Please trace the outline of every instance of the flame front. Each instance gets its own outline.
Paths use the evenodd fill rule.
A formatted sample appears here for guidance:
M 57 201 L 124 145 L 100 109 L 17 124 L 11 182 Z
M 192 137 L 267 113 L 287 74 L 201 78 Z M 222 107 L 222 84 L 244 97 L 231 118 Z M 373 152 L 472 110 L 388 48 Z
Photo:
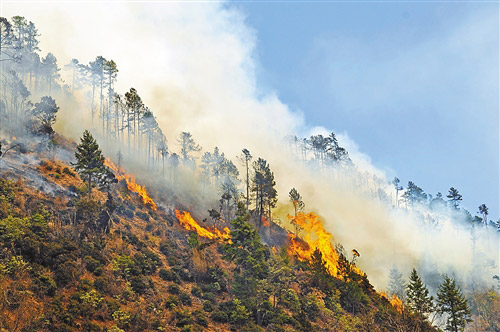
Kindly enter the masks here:
M 185 211 L 182 212 L 176 209 L 175 212 L 176 216 L 182 226 L 186 229 L 191 231 L 195 231 L 199 236 L 211 239 L 222 241 L 228 240 L 231 241 L 230 231 L 228 227 L 224 227 L 223 232 L 222 232 L 216 228 L 210 229 L 204 227 L 198 224 L 193 218 L 189 212 Z
M 384 290 L 380 292 L 381 297 L 382 297 L 386 298 L 393 307 L 400 313 L 402 313 L 404 309 L 404 305 L 401 299 L 395 294 L 392 295 L 392 297 L 389 297 Z
M 114 171 L 116 177 L 119 181 L 126 180 L 127 188 L 131 191 L 138 194 L 141 198 L 144 204 L 149 205 L 153 210 L 157 210 L 157 205 L 152 198 L 148 195 L 146 187 L 140 185 L 136 183 L 135 176 L 125 173 L 123 169 L 118 167 L 108 158 L 105 159 L 105 165 Z
M 288 219 L 298 225 L 307 235 L 300 241 L 295 234 L 289 234 L 290 241 L 290 245 L 288 248 L 289 253 L 296 256 L 303 261 L 309 261 L 316 248 L 320 250 L 326 266 L 331 275 L 336 276 L 337 274 L 337 267 L 338 255 L 332 243 L 333 235 L 325 230 L 319 216 L 311 212 L 306 214 L 299 212 L 296 217 L 288 215 Z

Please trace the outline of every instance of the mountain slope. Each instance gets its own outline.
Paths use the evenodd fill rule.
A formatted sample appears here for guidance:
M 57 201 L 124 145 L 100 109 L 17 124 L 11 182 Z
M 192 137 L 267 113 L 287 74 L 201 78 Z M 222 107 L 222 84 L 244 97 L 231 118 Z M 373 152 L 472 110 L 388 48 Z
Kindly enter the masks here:
M 0 188 L 1 303 L 0 326 L 7 331 L 221 331 L 229 330 L 254 331 L 354 331 L 369 330 L 382 331 L 411 330 L 417 323 L 425 330 L 432 331 L 425 321 L 391 305 L 387 299 L 375 292 L 365 276 L 355 273 L 354 269 L 338 278 L 330 276 L 320 252 L 315 252 L 309 261 L 301 262 L 276 246 L 270 247 L 262 243 L 255 227 L 249 223 L 244 208 L 240 207 L 239 216 L 230 224 L 216 225 L 230 228 L 230 240 L 217 237 L 208 239 L 182 226 L 172 209 L 161 203 L 156 211 L 129 188 L 124 180 L 116 184 L 108 194 L 94 188 L 90 199 L 87 194 L 85 185 L 68 162 L 56 159 L 47 151 L 37 151 L 36 143 L 24 142 L 2 157 Z M 59 155 L 70 156 L 75 145 L 57 136 L 62 150 Z M 273 243 L 285 245 L 286 232 L 273 225 L 282 240 Z M 269 244 L 271 231 L 264 227 L 263 232 Z M 215 232 L 210 226 L 196 223 L 200 227 Z M 4 146 L 14 142 L 4 141 Z

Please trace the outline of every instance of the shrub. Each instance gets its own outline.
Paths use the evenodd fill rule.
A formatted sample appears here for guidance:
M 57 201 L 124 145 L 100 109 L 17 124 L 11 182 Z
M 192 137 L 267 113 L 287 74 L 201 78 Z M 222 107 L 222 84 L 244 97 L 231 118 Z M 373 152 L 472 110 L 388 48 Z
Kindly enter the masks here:
M 171 268 L 173 269 L 172 270 L 176 272 L 183 281 L 187 281 L 189 282 L 194 280 L 192 275 L 190 271 L 187 269 L 183 268 L 179 266 L 175 266 Z
M 191 306 L 192 304 L 192 300 L 190 296 L 187 293 L 181 292 L 179 296 L 179 298 L 182 304 L 187 306 Z
M 215 296 L 214 294 L 209 292 L 205 292 L 204 294 L 203 292 L 202 298 L 211 302 L 214 303 L 216 302 Z
M 135 216 L 135 214 L 133 210 L 125 208 L 125 209 L 121 211 L 123 215 L 130 219 L 133 219 Z
M 172 281 L 178 283 L 180 283 L 180 278 L 177 274 L 177 273 L 171 270 L 161 269 L 160 268 L 159 274 L 160 278 L 161 278 L 166 281 Z
M 220 323 L 227 323 L 229 320 L 228 314 L 221 310 L 219 310 L 217 309 L 212 312 L 210 316 L 212 320 L 213 320 Z
M 74 280 L 77 275 L 77 266 L 75 262 L 73 261 L 69 261 L 69 260 L 59 265 L 59 266 L 54 272 L 55 276 L 55 280 L 58 286 L 65 287 L 70 281 Z
M 200 288 L 195 286 L 191 289 L 191 294 L 196 297 L 201 298 L 202 296 L 202 292 Z
M 45 274 L 42 274 L 37 276 L 34 283 L 35 285 L 35 291 L 40 295 L 54 296 L 57 289 L 57 286 L 55 280 L 49 275 Z
M 130 324 L 131 316 L 127 312 L 123 311 L 120 309 L 116 310 L 118 311 L 113 312 L 112 316 L 116 323 L 118 327 L 123 328 L 125 328 L 129 326 Z
M 148 288 L 150 287 L 150 282 L 148 281 L 150 280 L 145 277 L 141 276 L 134 276 L 133 278 L 132 276 L 130 283 L 132 288 L 136 293 L 141 294 L 145 293 Z
M 177 295 L 181 293 L 180 287 L 176 284 L 172 284 L 170 285 L 169 285 L 167 289 L 170 294 L 172 294 Z
M 155 273 L 157 267 L 161 266 L 161 261 L 159 257 L 155 254 L 149 250 L 145 249 L 140 253 L 134 255 L 133 259 L 134 263 L 134 267 L 139 271 L 135 271 L 137 272 L 132 271 L 133 274 L 138 274 L 140 273 L 148 275 Z
M 167 309 L 171 309 L 177 307 L 179 304 L 179 300 L 176 296 L 172 295 L 168 295 L 165 302 L 165 306 Z
M 191 324 L 193 323 L 193 319 L 189 311 L 187 310 L 176 310 L 174 313 L 174 314 L 176 321 L 176 326 L 179 327 L 183 327 L 186 325 Z
M 203 306 L 203 310 L 205 310 L 207 312 L 212 312 L 214 308 L 212 302 L 211 302 L 207 300 L 205 302 L 204 300 Z
M 64 167 L 63 172 L 63 173 L 68 175 L 74 177 L 75 175 L 68 167 Z
M 208 320 L 206 315 L 203 311 L 199 310 L 197 310 L 193 312 L 193 313 L 196 323 L 204 327 L 208 327 Z
M 146 213 L 145 213 L 138 211 L 135 213 L 137 217 L 147 222 L 150 220 L 150 216 Z
M 99 267 L 102 265 L 100 261 L 97 260 L 90 256 L 85 256 L 83 259 L 86 268 L 89 272 L 94 273 L 98 267 Z
M 107 280 L 103 277 L 97 277 L 94 281 L 94 287 L 99 291 L 105 293 L 107 292 Z

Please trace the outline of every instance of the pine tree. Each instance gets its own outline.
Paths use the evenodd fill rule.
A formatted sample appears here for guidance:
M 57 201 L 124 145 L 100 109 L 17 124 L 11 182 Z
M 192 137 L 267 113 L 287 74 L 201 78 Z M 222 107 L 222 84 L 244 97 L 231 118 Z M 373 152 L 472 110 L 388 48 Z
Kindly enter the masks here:
M 443 283 L 440 286 L 438 291 L 437 310 L 440 315 L 447 314 L 446 330 L 449 331 L 456 332 L 463 331 L 467 323 L 473 321 L 470 319 L 471 311 L 465 298 L 460 288 L 456 283 L 455 280 L 445 275 Z
M 112 183 L 117 182 L 113 174 L 104 164 L 105 159 L 97 143 L 88 130 L 85 130 L 81 139 L 81 143 L 77 146 L 77 150 L 75 153 L 75 157 L 77 161 L 74 165 L 76 170 L 88 185 L 89 195 L 89 199 L 91 196 L 92 184 L 95 184 L 101 187 L 107 187 Z
M 458 209 L 459 203 L 462 199 L 462 195 L 458 193 L 460 192 L 459 191 L 453 187 L 451 187 L 447 196 L 446 196 L 453 205 L 455 209 Z
M 241 163 L 245 166 L 246 174 L 246 205 L 247 213 L 249 210 L 250 198 L 249 189 L 250 191 L 249 172 L 249 162 L 251 161 L 252 157 L 252 156 L 247 148 L 246 150 L 246 148 L 242 150 L 242 155 L 238 158 Z
M 393 184 L 396 191 L 396 206 L 399 207 L 399 191 L 403 190 L 403 188 L 400 184 L 400 179 L 396 177 L 395 176 L 391 184 Z
M 251 189 L 255 194 L 256 207 L 255 212 L 259 219 L 258 221 L 259 229 L 261 225 L 264 216 L 272 220 L 271 209 L 275 207 L 277 202 L 277 192 L 275 188 L 276 183 L 274 180 L 274 175 L 265 159 L 259 158 L 253 164 L 254 172 L 254 176 Z
M 197 152 L 201 151 L 201 147 L 196 143 L 192 137 L 191 133 L 187 132 L 181 132 L 177 140 L 178 143 L 181 147 L 181 153 L 184 162 L 191 160 L 191 157 L 188 155 L 192 152 Z
M 487 208 L 486 204 L 481 204 L 478 209 L 478 212 L 482 214 L 484 224 L 487 225 L 488 225 L 487 217 L 488 215 L 488 206 Z
M 295 220 L 297 218 L 298 212 L 302 212 L 304 209 L 305 205 L 299 192 L 294 188 L 292 188 L 289 193 L 289 197 L 294 207 L 294 219 L 292 222 L 295 226 L 295 235 L 298 236 L 298 232 L 301 226 L 297 224 Z
M 410 310 L 423 316 L 432 312 L 434 308 L 433 301 L 433 297 L 429 295 L 429 291 L 426 286 L 422 281 L 417 272 L 415 268 L 413 268 L 410 277 L 410 281 L 407 287 L 407 302 Z
M 399 270 L 394 266 L 390 269 L 388 291 L 390 295 L 396 294 L 395 295 L 404 302 L 405 296 L 405 284 L 403 278 L 403 276 Z

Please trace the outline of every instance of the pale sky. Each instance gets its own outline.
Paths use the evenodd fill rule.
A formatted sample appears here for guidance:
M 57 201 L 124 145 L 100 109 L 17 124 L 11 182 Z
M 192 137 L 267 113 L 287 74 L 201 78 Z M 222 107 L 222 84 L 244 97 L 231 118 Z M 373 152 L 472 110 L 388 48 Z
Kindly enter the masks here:
M 474 214 L 481 203 L 489 205 L 491 219 L 498 220 L 499 192 L 499 2 L 381 2 L 369 1 L 352 3 L 346 2 L 311 3 L 305 2 L 258 2 L 254 1 L 234 4 L 247 16 L 247 23 L 256 30 L 257 40 L 258 79 L 263 90 L 271 88 L 277 90 L 279 98 L 293 109 L 304 111 L 307 123 L 347 133 L 371 159 L 376 166 L 400 178 L 404 185 L 412 181 L 434 196 L 439 190 L 444 196 L 452 185 L 463 194 L 463 205 Z

